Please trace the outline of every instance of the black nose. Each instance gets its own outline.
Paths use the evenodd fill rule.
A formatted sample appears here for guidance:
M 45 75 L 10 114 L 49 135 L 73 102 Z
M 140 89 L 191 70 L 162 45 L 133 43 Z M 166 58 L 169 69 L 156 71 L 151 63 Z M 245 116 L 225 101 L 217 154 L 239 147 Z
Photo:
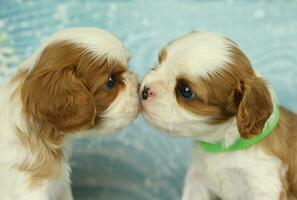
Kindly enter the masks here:
M 142 100 L 147 100 L 149 96 L 149 91 L 150 89 L 149 88 L 144 86 L 144 89 L 142 91 Z

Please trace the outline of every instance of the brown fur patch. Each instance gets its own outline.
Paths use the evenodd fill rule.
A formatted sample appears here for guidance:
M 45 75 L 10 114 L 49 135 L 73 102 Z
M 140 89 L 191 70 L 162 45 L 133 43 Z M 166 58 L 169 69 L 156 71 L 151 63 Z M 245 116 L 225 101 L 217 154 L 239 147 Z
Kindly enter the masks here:
M 159 64 L 160 64 L 165 60 L 167 56 L 167 52 L 165 48 L 163 48 L 160 52 L 158 56 L 158 60 Z
M 257 147 L 265 150 L 269 154 L 278 158 L 283 164 L 283 165 L 288 167 L 288 171 L 285 177 L 286 181 L 288 185 L 284 184 L 284 191 L 290 199 L 297 198 L 297 139 L 296 141 L 297 135 L 297 115 L 290 111 L 282 107 L 280 108 L 281 114 L 279 124 L 269 136 L 256 145 Z
M 32 183 L 37 183 L 44 179 L 49 177 L 54 178 L 59 175 L 60 165 L 63 158 L 63 144 L 65 133 L 69 133 L 83 129 L 89 128 L 100 123 L 100 116 L 106 110 L 116 97 L 120 90 L 124 87 L 122 74 L 127 70 L 127 67 L 118 62 L 109 60 L 107 55 L 98 56 L 96 53 L 89 49 L 67 41 L 63 41 L 51 44 L 44 49 L 31 71 L 27 70 L 19 72 L 12 81 L 19 81 L 21 87 L 20 90 L 21 99 L 23 104 L 23 111 L 27 120 L 28 131 L 18 130 L 18 135 L 23 145 L 29 149 L 36 158 L 33 162 L 25 161 L 19 164 L 18 169 L 26 172 L 30 175 Z M 118 84 L 112 89 L 108 89 L 105 84 L 108 79 L 113 73 L 116 78 Z
M 273 107 L 271 97 L 269 92 L 263 80 L 259 78 L 255 78 L 246 81 L 243 85 L 242 89 L 243 91 L 241 102 L 240 102 L 237 114 L 237 126 L 241 136 L 245 138 L 249 138 L 262 132 L 263 129 L 266 122 L 272 113 Z
M 224 121 L 235 115 L 236 109 L 233 104 L 233 100 L 230 96 L 232 93 L 232 87 L 228 87 L 228 84 L 221 85 L 220 83 L 223 81 L 228 81 L 229 83 L 231 79 L 228 79 L 228 76 L 222 76 L 210 75 L 209 79 L 202 79 L 187 81 L 191 79 L 178 79 L 178 85 L 182 82 L 186 82 L 190 86 L 191 90 L 196 94 L 191 100 L 184 99 L 179 93 L 177 89 L 176 90 L 177 101 L 178 101 L 180 105 L 194 113 L 200 115 L 206 115 L 211 117 L 209 123 L 214 125 Z

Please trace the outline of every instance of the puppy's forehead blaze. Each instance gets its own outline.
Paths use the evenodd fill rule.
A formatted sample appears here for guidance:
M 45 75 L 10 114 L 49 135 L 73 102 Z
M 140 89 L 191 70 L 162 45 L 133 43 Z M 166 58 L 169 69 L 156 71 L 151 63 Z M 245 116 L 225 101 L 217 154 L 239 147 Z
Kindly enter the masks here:
M 162 67 L 168 68 L 168 70 L 175 70 L 179 74 L 183 73 L 188 75 L 203 76 L 207 76 L 208 73 L 216 71 L 224 67 L 224 64 L 231 62 L 231 52 L 232 44 L 229 40 L 222 36 L 217 34 L 207 33 L 202 33 L 195 32 L 186 35 L 173 41 L 166 46 L 166 54 L 165 59 L 158 59 L 162 61 Z M 159 58 L 164 54 L 163 49 L 160 53 Z

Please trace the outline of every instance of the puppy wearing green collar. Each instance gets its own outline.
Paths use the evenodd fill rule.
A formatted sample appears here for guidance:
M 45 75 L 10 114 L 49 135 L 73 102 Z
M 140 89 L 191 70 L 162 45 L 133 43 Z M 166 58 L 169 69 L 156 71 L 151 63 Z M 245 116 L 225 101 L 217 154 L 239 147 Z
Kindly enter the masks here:
M 192 161 L 188 171 L 182 196 L 182 200 L 206 200 L 219 198 L 225 200 L 268 200 L 291 199 L 297 198 L 297 116 L 279 105 L 274 94 L 267 84 L 253 69 L 247 57 L 233 41 L 219 34 L 198 32 L 193 32 L 171 42 L 160 51 L 158 64 L 145 76 L 140 89 L 140 94 L 144 117 L 156 127 L 173 135 L 190 137 L 195 140 Z

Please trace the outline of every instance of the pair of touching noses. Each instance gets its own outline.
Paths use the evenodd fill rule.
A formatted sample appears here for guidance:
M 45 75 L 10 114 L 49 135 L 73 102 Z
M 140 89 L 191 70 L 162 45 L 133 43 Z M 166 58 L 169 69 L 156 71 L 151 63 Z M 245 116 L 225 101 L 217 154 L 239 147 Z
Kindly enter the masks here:
M 106 31 L 94 28 L 74 28 L 63 30 L 55 34 L 21 65 L 19 70 L 10 81 L 0 87 L 0 105 L 3 109 L 0 114 L 0 195 L 3 199 L 26 200 L 44 199 L 73 200 L 70 184 L 70 172 L 68 147 L 70 138 L 92 132 L 97 134 L 115 132 L 129 125 L 141 111 L 146 120 L 162 131 L 175 135 L 190 137 L 201 142 L 207 142 L 206 147 L 219 142 L 225 149 L 239 141 L 252 139 L 267 128 L 266 123 L 278 115 L 276 102 L 271 89 L 261 77 L 257 75 L 248 59 L 236 43 L 224 36 L 215 33 L 193 32 L 173 40 L 159 51 L 158 62 L 144 77 L 140 85 L 136 75 L 128 70 L 129 53 L 118 38 Z M 277 126 L 270 135 L 251 147 L 231 152 L 212 154 L 198 147 L 193 154 L 193 160 L 186 177 L 182 200 L 211 199 L 214 195 L 227 200 L 249 199 L 270 200 L 297 196 L 297 155 L 297 139 L 296 115 L 280 106 L 280 121 L 273 120 Z

